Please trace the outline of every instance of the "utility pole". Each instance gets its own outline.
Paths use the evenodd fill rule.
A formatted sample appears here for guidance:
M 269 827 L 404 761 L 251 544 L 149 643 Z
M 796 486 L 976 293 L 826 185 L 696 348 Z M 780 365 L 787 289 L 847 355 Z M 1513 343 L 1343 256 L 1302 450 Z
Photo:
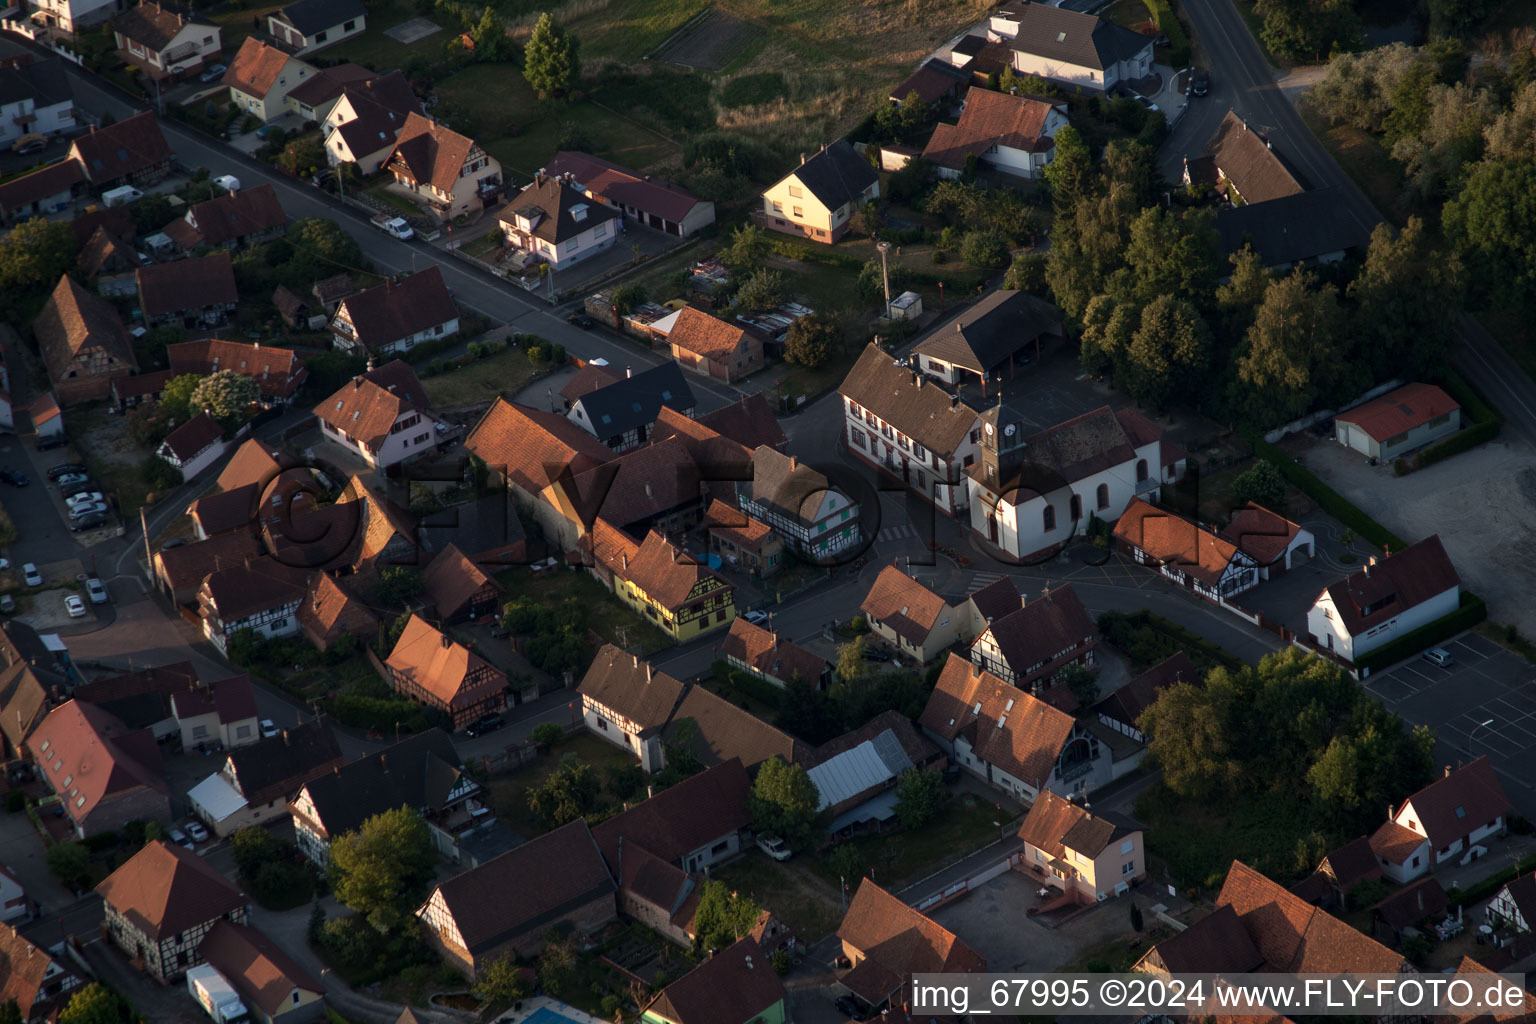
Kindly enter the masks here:
M 891 247 L 890 242 L 882 240 L 876 245 L 881 257 L 883 286 L 885 305 L 885 319 L 891 319 L 891 300 L 887 258 Z
M 147 568 L 151 573 L 154 571 L 151 541 L 148 531 L 145 506 L 141 505 L 140 510 L 141 526 L 144 536 L 144 543 L 146 552 Z

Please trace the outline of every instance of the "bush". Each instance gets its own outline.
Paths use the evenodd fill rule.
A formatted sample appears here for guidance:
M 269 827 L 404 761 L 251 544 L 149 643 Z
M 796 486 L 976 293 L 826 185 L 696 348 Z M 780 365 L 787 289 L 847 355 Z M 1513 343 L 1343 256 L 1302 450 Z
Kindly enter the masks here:
M 713 663 L 712 669 L 715 679 L 739 695 L 753 699 L 776 710 L 782 706 L 784 693 L 779 687 L 772 683 L 743 671 L 734 668 L 721 659 Z
M 26 795 L 22 790 L 16 789 L 8 790 L 5 797 L 5 810 L 9 813 L 18 813 L 24 810 L 26 806 Z
M 1141 667 L 1153 665 L 1180 651 L 1186 653 L 1198 669 L 1204 670 L 1220 665 L 1235 671 L 1244 666 L 1242 660 L 1207 640 L 1174 623 L 1146 610 L 1133 613 L 1107 612 L 1098 618 L 1098 627 L 1105 640 L 1124 651 Z
M 1458 609 L 1357 658 L 1354 665 L 1363 673 L 1384 667 L 1417 654 L 1426 648 L 1451 637 L 1484 621 L 1487 616 L 1486 606 L 1480 597 L 1463 589 L 1460 595 L 1460 604 Z
M 530 739 L 537 745 L 547 751 L 565 740 L 566 734 L 564 728 L 553 722 L 545 722 L 535 727 L 530 733 Z
M 1442 381 L 1444 388 L 1461 405 L 1464 428 L 1456 434 L 1419 452 L 1412 460 L 1412 469 L 1423 468 L 1468 450 L 1496 437 L 1502 428 L 1502 418 L 1465 379 L 1455 372 L 1447 372 Z M 1472 426 L 1465 425 L 1470 419 Z
M 1162 35 L 1168 38 L 1169 44 L 1166 54 L 1161 62 L 1176 68 L 1188 66 L 1190 59 L 1190 45 L 1188 37 L 1182 25 L 1173 11 L 1169 0 L 1143 0 L 1153 21 Z

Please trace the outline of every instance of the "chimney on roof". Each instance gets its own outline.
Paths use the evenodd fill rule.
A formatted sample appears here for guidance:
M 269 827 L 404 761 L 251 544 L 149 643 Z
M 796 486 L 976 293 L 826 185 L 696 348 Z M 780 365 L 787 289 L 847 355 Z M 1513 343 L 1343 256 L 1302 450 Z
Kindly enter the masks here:
M 447 648 L 452 646 L 452 641 L 449 635 L 442 633 L 440 635 L 442 647 Z
M 648 479 L 645 483 L 644 488 L 647 498 L 653 498 L 654 496 L 651 482 Z
M 952 409 L 958 409 L 959 401 L 959 394 L 951 394 L 951 405 Z
M 653 674 L 653 669 L 651 663 L 648 661 L 645 666 L 647 682 L 651 682 Z
M 621 561 L 622 567 L 626 572 L 628 568 L 628 558 L 627 553 L 621 553 Z
M 1453 770 L 1450 765 L 1444 765 L 1444 776 L 1448 778 L 1451 776 Z
M 803 151 L 800 155 L 800 160 L 801 166 L 805 164 L 807 160 L 806 154 Z M 93 130 L 94 132 L 94 125 Z

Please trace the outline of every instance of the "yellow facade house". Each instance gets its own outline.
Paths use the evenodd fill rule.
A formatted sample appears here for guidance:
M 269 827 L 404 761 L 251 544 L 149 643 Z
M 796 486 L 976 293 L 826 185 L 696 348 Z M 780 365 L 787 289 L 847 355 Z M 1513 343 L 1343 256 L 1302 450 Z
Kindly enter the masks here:
M 763 227 L 828 243 L 837 242 L 847 231 L 852 214 L 866 203 L 879 197 L 879 179 L 874 167 L 845 140 L 839 140 L 807 158 L 803 154 L 800 166 L 763 193 L 763 208 L 754 216 Z

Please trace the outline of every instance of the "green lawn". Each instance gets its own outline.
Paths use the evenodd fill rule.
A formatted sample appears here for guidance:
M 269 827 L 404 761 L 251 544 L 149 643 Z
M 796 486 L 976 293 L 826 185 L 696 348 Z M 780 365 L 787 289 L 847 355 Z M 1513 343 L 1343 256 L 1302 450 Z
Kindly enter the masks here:
M 637 759 L 615 745 L 590 734 L 579 733 L 554 747 L 551 753 L 509 774 L 492 779 L 489 784 L 493 803 L 498 817 L 514 830 L 529 838 L 543 833 L 548 830 L 529 809 L 527 795 L 529 789 L 537 786 L 555 770 L 560 760 L 568 753 L 573 753 L 584 762 L 593 765 L 605 785 L 601 799 L 617 809 L 620 802 L 606 787 L 606 768 L 638 765 Z
M 369 195 L 390 207 L 401 215 L 409 217 L 417 217 L 421 215 L 421 208 L 387 186 L 387 182 L 369 186 L 365 191 Z
M 451 409 L 493 399 L 498 396 L 510 398 L 523 388 L 533 377 L 535 368 L 523 350 L 506 346 L 499 352 L 458 369 L 423 379 L 423 385 L 434 409 Z
M 967 794 L 950 800 L 932 821 L 916 831 L 905 830 L 851 840 L 881 886 L 893 892 L 919 881 L 964 857 L 1000 839 L 1004 828 L 1013 820 L 1005 811 L 1001 812 L 991 803 Z M 816 860 L 814 869 L 834 887 L 837 881 L 826 861 Z
M 1096 16 L 1134 30 L 1139 30 L 1151 21 L 1149 11 L 1143 0 L 1115 0 L 1108 7 L 1098 12 Z
M 369 4 L 366 27 L 363 33 L 327 48 L 323 53 L 327 58 L 345 59 L 382 72 L 401 67 L 412 56 L 436 57 L 441 51 L 442 45 L 450 36 L 451 23 L 441 16 L 429 15 L 428 19 L 443 29 L 409 45 L 403 44 L 385 35 L 388 31 L 418 15 L 408 4 L 389 2 Z
M 750 896 L 760 905 L 771 910 L 791 927 L 801 944 L 807 945 L 834 931 L 844 912 L 838 896 L 836 882 L 829 883 L 810 867 L 804 855 L 784 863 L 775 862 L 756 848 L 745 856 L 723 867 L 712 870 L 712 877 L 725 883 L 734 891 Z
M 591 4 L 595 9 L 590 15 L 575 18 L 568 27 L 581 39 L 582 57 L 604 57 L 622 61 L 639 61 L 664 42 L 690 19 L 708 6 L 707 0 L 614 0 L 604 5 Z
M 253 7 L 231 6 L 205 16 L 221 27 L 220 38 L 224 53 L 232 57 L 239 49 L 244 40 L 255 32 L 265 32 L 268 15 L 286 5 L 280 3 L 259 5 Z
M 570 597 L 578 600 L 587 609 L 590 628 L 606 642 L 629 644 L 640 643 L 646 656 L 673 645 L 673 639 L 621 601 L 585 571 L 546 571 L 536 575 L 528 568 L 518 567 L 506 571 L 499 576 L 510 598 L 526 596 L 542 604 L 554 605 Z
M 1180 888 L 1199 886 L 1218 889 L 1233 859 L 1238 859 L 1285 885 L 1311 872 L 1313 864 L 1297 864 L 1298 842 L 1318 826 L 1314 815 L 1290 793 L 1226 800 L 1219 809 L 1180 797 L 1160 783 L 1141 795 L 1136 804 L 1136 817 L 1146 825 L 1146 843 L 1149 853 L 1163 858 Z

